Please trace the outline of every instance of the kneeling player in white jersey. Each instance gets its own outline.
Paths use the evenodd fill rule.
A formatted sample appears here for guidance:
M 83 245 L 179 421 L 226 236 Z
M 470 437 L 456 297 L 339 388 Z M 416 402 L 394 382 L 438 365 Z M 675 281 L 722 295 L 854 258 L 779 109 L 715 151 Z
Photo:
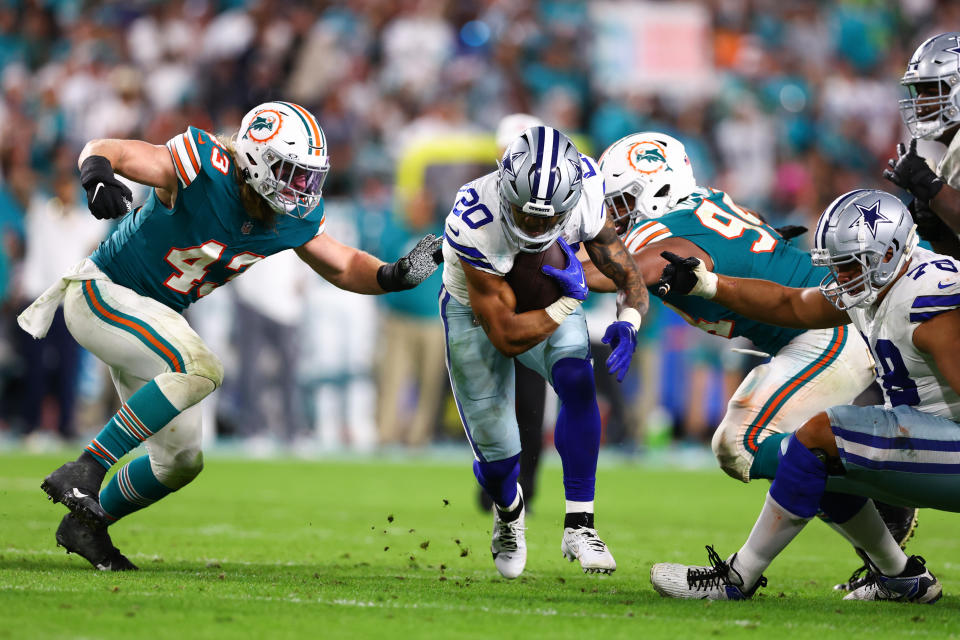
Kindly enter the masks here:
M 570 245 L 583 242 L 590 257 L 619 286 L 619 320 L 609 326 L 603 339 L 614 349 L 606 365 L 622 379 L 636 346 L 636 331 L 649 302 L 641 277 L 604 212 L 602 180 L 592 159 L 580 155 L 570 139 L 553 128 L 541 126 L 528 129 L 507 147 L 498 170 L 463 186 L 445 223 L 443 284 L 439 307 L 445 328 L 449 374 L 461 418 L 475 457 L 474 472 L 481 486 L 491 497 L 495 506 L 491 552 L 502 576 L 513 579 L 522 573 L 526 560 L 523 497 L 518 485 L 520 443 L 514 405 L 514 357 L 549 381 L 561 399 L 554 440 L 562 461 L 566 508 L 561 551 L 570 561 L 577 559 L 585 572 L 612 572 L 617 564 L 594 528 L 594 488 L 601 431 L 586 322 L 580 304 L 587 294 L 582 267 Z M 562 270 L 546 266 L 542 270 L 558 281 L 564 295 L 545 309 L 516 313 L 516 296 L 505 278 L 519 252 L 537 253 L 545 250 L 557 241 L 567 255 L 567 267 Z
M 123 405 L 77 460 L 57 468 L 41 485 L 51 499 L 70 508 L 56 532 L 56 542 L 103 570 L 129 570 L 137 568 L 114 547 L 106 528 L 121 518 L 150 505 L 191 482 L 202 469 L 200 401 L 221 385 L 223 366 L 179 313 L 190 304 L 237 276 L 263 258 L 291 248 L 321 276 L 342 289 L 373 295 L 417 286 L 436 269 L 440 240 L 428 235 L 406 256 L 392 265 L 325 235 L 321 189 L 329 167 L 325 137 L 314 116 L 297 104 L 271 101 L 248 111 L 233 139 L 224 141 L 193 127 L 160 146 L 134 140 L 94 140 L 86 145 L 78 161 L 91 212 L 98 218 L 123 218 L 114 232 L 95 252 L 57 282 L 18 317 L 19 325 L 36 338 L 44 337 L 57 306 L 63 302 L 66 322 L 76 341 L 107 364 Z M 143 206 L 131 213 L 131 192 L 113 173 L 154 188 Z M 105 472 L 143 441 L 148 453 L 122 466 L 101 492 Z
M 642 132 L 626 136 L 611 145 L 598 160 L 605 183 L 607 208 L 646 282 L 655 282 L 668 262 L 660 254 L 665 251 L 699 258 L 708 270 L 728 276 L 765 279 L 790 287 L 816 287 L 828 272 L 826 267 L 813 265 L 809 254 L 795 247 L 756 214 L 735 204 L 727 193 L 698 185 L 682 142 L 661 132 Z M 712 436 L 712 449 L 722 470 L 740 481 L 774 478 L 782 442 L 811 416 L 834 405 L 850 403 L 874 381 L 872 357 L 859 333 L 847 326 L 804 330 L 760 323 L 708 300 L 669 292 L 661 295 L 663 302 L 696 328 L 724 338 L 746 337 L 771 359 L 751 370 L 729 401 L 725 415 Z M 915 529 L 917 509 L 881 504 L 877 506 L 897 540 L 904 543 Z M 592 290 L 610 291 L 613 285 L 588 264 L 584 265 Z M 842 588 L 854 588 L 864 569 L 858 569 Z
M 683 598 L 745 599 L 767 582 L 761 573 L 819 510 L 825 512 L 870 566 L 869 580 L 844 598 L 855 600 L 899 600 L 931 604 L 941 596 L 941 587 L 920 556 L 906 556 L 887 531 L 870 498 L 912 506 L 960 512 L 960 296 L 960 261 L 916 247 L 915 225 L 904 203 L 886 192 L 860 189 L 839 197 L 822 213 L 816 232 L 813 262 L 829 267 L 830 273 L 817 288 L 795 289 L 762 280 L 732 278 L 708 272 L 700 260 L 671 255 L 660 282 L 674 290 L 706 298 L 758 320 L 777 325 L 808 328 L 837 326 L 851 322 L 863 334 L 876 360 L 878 378 L 886 399 L 884 407 L 836 406 L 811 417 L 789 440 L 758 520 L 744 546 L 725 561 L 708 546 L 711 567 L 691 567 L 670 563 L 653 565 L 650 580 L 661 595 Z

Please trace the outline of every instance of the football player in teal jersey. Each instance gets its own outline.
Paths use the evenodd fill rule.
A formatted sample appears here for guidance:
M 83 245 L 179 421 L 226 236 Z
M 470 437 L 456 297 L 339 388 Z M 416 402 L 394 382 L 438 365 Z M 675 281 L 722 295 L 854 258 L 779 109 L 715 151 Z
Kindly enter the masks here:
M 20 326 L 35 337 L 44 337 L 55 308 L 62 302 L 68 327 L 77 341 L 107 364 L 123 405 L 77 459 L 54 470 L 41 485 L 52 501 L 64 503 L 69 510 L 55 534 L 58 544 L 84 557 L 100 570 L 129 570 L 137 568 L 113 546 L 106 527 L 127 515 L 152 504 L 193 480 L 202 469 L 200 401 L 221 385 L 223 366 L 179 312 L 271 254 L 291 248 L 324 279 L 343 289 L 367 295 L 412 288 L 431 275 L 440 259 L 440 240 L 428 234 L 405 256 L 391 265 L 324 234 L 323 183 L 329 168 L 326 140 L 317 119 L 300 105 L 280 101 L 261 104 L 246 114 L 232 139 L 220 139 L 193 126 L 161 146 L 135 140 L 93 140 L 85 146 L 78 161 L 91 212 L 98 218 L 123 218 L 111 236 L 91 255 L 54 284 L 18 318 Z M 131 192 L 114 174 L 153 188 L 144 205 L 131 213 Z M 148 453 L 123 465 L 101 491 L 106 471 L 143 441 Z
M 667 263 L 664 252 L 700 258 L 710 271 L 738 277 L 763 278 L 791 287 L 816 287 L 829 270 L 813 266 L 809 254 L 795 247 L 756 214 L 735 204 L 726 192 L 697 186 L 683 143 L 661 132 L 632 133 L 609 147 L 598 162 L 605 181 L 606 202 L 626 245 L 640 268 L 646 282 L 656 282 Z M 727 338 L 745 336 L 771 359 L 751 370 L 730 400 L 724 417 L 714 433 L 711 446 L 723 471 L 742 481 L 774 477 L 783 441 L 814 414 L 836 404 L 850 404 L 874 379 L 872 360 L 860 334 L 846 326 L 811 330 L 789 329 L 758 322 L 705 299 L 668 292 L 659 292 L 665 304 L 693 325 L 709 333 Z M 898 542 L 904 542 L 915 527 L 916 510 L 883 505 L 884 513 Z M 588 278 L 592 288 L 612 290 L 611 284 L 588 267 Z

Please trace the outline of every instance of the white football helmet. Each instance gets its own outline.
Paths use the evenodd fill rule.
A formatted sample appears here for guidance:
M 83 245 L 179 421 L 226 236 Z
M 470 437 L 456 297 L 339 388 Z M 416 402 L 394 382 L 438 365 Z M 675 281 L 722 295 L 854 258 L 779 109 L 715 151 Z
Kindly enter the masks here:
M 322 187 L 329 169 L 328 150 L 324 134 L 315 117 L 302 107 L 293 103 L 276 101 L 260 104 L 248 112 L 243 118 L 235 139 L 236 159 L 245 181 L 251 186 L 278 212 L 302 219 L 318 206 L 322 197 Z
M 574 144 L 566 135 L 551 127 L 539 126 L 526 130 L 507 147 L 499 164 L 498 176 L 502 221 L 507 236 L 513 239 L 521 252 L 538 253 L 548 248 L 562 232 L 564 224 L 579 201 L 582 191 L 582 167 L 579 153 Z
M 898 198 L 884 191 L 861 189 L 843 194 L 831 203 L 822 214 L 817 225 L 811 257 L 814 265 L 827 267 L 831 270 L 820 283 L 820 291 L 837 308 L 841 310 L 873 304 L 881 292 L 892 283 L 918 243 L 916 227 L 907 208 Z M 858 274 L 841 283 L 841 272 L 857 266 Z M 889 251 L 892 257 L 886 259 Z
M 912 137 L 933 140 L 937 138 L 947 129 L 960 123 L 960 32 L 948 32 L 930 38 L 921 44 L 912 56 L 901 82 L 909 91 L 911 97 L 900 100 L 899 105 L 902 118 Z
M 543 121 L 535 116 L 523 113 L 514 113 L 503 117 L 499 122 L 496 129 L 495 136 L 496 145 L 501 152 L 527 129 L 544 125 Z
M 683 144 L 671 136 L 657 132 L 642 132 L 626 136 L 609 146 L 598 162 L 605 181 L 605 203 L 614 219 L 618 234 L 622 236 L 627 233 L 638 219 L 651 219 L 659 217 L 668 212 L 697 188 L 691 165 Z

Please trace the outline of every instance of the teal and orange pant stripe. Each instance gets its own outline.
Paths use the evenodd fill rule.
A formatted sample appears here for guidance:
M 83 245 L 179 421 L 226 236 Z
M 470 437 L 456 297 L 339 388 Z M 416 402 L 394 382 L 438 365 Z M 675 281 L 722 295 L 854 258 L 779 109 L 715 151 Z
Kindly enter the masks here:
M 139 318 L 126 314 L 115 309 L 106 303 L 97 285 L 95 280 L 85 280 L 82 284 L 84 297 L 90 308 L 98 318 L 133 335 L 148 348 L 166 361 L 172 372 L 186 373 L 186 367 L 183 357 L 175 347 L 148 324 Z
M 848 330 L 846 326 L 835 327 L 829 344 L 818 357 L 774 393 L 761 408 L 756 419 L 748 428 L 744 436 L 743 442 L 746 450 L 752 454 L 756 454 L 760 435 L 786 403 L 803 387 L 827 369 L 839 356 L 846 342 Z

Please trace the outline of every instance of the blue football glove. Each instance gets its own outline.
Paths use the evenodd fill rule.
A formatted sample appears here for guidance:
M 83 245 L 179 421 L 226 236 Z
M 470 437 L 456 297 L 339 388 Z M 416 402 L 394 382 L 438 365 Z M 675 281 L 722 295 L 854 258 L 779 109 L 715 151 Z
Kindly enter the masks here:
M 563 250 L 567 257 L 567 266 L 562 270 L 549 265 L 544 265 L 541 270 L 547 275 L 557 280 L 565 296 L 582 301 L 586 299 L 588 290 L 582 265 L 572 248 L 560 237 L 556 241 Z
M 622 382 L 631 364 L 633 354 L 637 346 L 637 332 L 629 321 L 615 321 L 608 326 L 601 342 L 610 345 L 612 349 L 612 353 L 606 361 L 609 373 L 616 374 L 618 382 Z

